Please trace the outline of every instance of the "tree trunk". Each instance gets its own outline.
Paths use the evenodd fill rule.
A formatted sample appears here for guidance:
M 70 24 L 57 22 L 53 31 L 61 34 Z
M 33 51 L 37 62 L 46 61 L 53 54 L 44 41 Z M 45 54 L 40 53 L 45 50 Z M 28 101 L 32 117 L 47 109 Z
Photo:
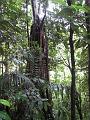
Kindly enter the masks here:
M 74 32 L 72 28 L 72 26 L 70 23 L 70 36 L 69 41 L 71 56 L 71 67 L 72 65 L 71 73 L 72 77 L 71 86 L 71 120 L 76 120 L 75 117 L 75 63 L 74 50 L 73 36 L 73 32 Z
M 46 15 L 44 16 L 42 20 L 39 17 L 38 12 L 36 8 L 36 0 L 31 0 L 32 10 L 33 18 L 33 22 L 31 27 L 30 38 L 29 40 L 30 46 L 28 47 L 33 48 L 34 62 L 28 61 L 27 62 L 27 73 L 28 73 L 31 75 L 28 77 L 32 78 L 30 77 L 34 77 L 42 79 L 49 81 L 49 76 L 48 72 L 49 74 L 48 67 L 48 45 L 47 41 L 45 37 L 45 32 L 43 26 L 44 28 L 44 19 Z M 51 94 L 52 94 L 48 89 L 47 87 L 45 90 L 42 90 L 40 87 L 41 91 L 40 89 L 40 95 L 42 99 L 48 99 L 49 106 L 48 104 L 47 106 L 47 110 L 45 110 L 44 106 L 41 112 L 43 113 L 43 118 L 44 116 L 45 120 L 54 120 L 53 116 L 52 107 L 52 101 Z M 35 43 L 37 43 L 38 47 L 39 45 L 40 50 L 38 53 L 38 51 L 35 47 Z M 27 29 L 27 33 L 28 35 L 28 31 Z M 28 24 L 27 25 L 28 27 Z
M 88 44 L 88 83 L 89 97 L 89 110 L 90 108 L 90 42 Z M 90 41 L 90 11 L 89 10 L 86 14 L 85 12 L 86 17 L 86 21 L 87 35 L 87 40 Z M 86 0 L 85 2 L 88 7 L 90 7 L 90 0 Z
M 28 41 L 28 47 L 30 47 L 30 40 L 29 29 L 29 25 L 28 21 L 29 23 L 28 18 L 28 0 L 26 0 L 26 28 Z
M 89 96 L 89 110 L 90 108 L 90 44 L 88 44 L 88 84 Z
M 75 75 L 75 63 L 74 50 L 74 46 L 73 35 L 74 31 L 72 27 L 72 22 L 70 19 L 70 32 L 69 43 L 70 47 L 71 59 L 71 78 L 72 76 L 71 83 L 71 120 L 76 120 L 75 113 L 75 93 L 76 89 L 75 84 L 75 78 L 76 80 Z M 73 1 L 71 0 L 67 0 L 68 7 L 69 5 L 70 7 Z

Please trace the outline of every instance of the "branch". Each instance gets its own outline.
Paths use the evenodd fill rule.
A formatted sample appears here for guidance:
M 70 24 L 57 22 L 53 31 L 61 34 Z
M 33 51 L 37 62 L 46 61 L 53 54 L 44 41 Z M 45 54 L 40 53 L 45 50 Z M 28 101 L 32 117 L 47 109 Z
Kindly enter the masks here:
M 33 20 L 35 23 L 36 13 L 36 7 L 35 3 L 36 1 L 35 0 L 31 0 L 32 11 L 33 15 Z
M 45 10 L 45 14 L 41 21 L 41 26 L 40 24 L 41 28 L 43 26 L 46 15 L 46 8 Z

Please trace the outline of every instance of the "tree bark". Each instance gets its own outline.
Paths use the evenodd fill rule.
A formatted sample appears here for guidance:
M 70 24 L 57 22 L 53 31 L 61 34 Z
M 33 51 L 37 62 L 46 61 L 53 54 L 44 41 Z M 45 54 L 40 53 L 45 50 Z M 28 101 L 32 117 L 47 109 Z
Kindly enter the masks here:
M 75 81 L 76 81 L 75 78 L 76 80 L 75 73 L 75 59 L 74 54 L 75 50 L 74 52 L 74 46 L 73 35 L 74 31 L 72 27 L 72 22 L 70 19 L 70 32 L 69 43 L 70 47 L 71 59 L 71 78 L 72 76 L 71 81 L 71 120 L 76 120 L 75 111 L 76 113 L 75 108 L 75 90 L 76 92 Z M 68 7 L 69 6 L 71 6 L 72 2 L 72 0 L 67 0 Z
M 90 108 L 90 44 L 88 44 L 88 84 L 89 96 L 89 110 Z
M 70 24 L 70 36 L 69 41 L 71 56 L 71 67 L 72 65 L 71 72 L 72 77 L 71 86 L 71 120 L 76 120 L 75 117 L 75 63 L 74 50 L 73 36 L 74 31 L 73 31 L 71 23 Z
M 29 67 L 28 72 L 30 75 L 29 77 L 36 77 L 49 81 L 49 76 L 48 72 L 49 74 L 48 67 L 48 44 L 46 39 L 45 38 L 44 24 L 44 19 L 46 15 L 46 12 L 45 15 L 42 20 L 39 17 L 38 12 L 36 8 L 36 0 L 31 0 L 32 9 L 33 19 L 33 23 L 32 23 L 30 35 L 30 39 L 29 39 L 31 43 L 30 42 L 31 46 L 29 47 L 32 47 L 34 51 L 33 50 L 34 54 L 34 63 L 30 62 L 32 61 L 27 61 L 27 67 L 28 69 Z M 41 112 L 43 113 L 43 118 L 44 116 L 45 120 L 54 120 L 53 116 L 52 107 L 52 101 L 51 94 L 52 94 L 48 89 L 47 87 L 45 90 L 42 90 L 40 87 L 41 91 L 40 89 L 40 95 L 42 99 L 48 99 L 49 106 L 48 104 L 47 106 L 47 110 L 45 110 L 44 106 Z M 37 43 L 40 48 L 41 50 L 39 53 L 37 50 L 34 46 L 34 42 L 38 42 Z M 32 66 L 33 64 L 33 68 Z M 28 31 L 27 32 L 28 34 Z
M 89 110 L 90 108 L 90 43 L 88 43 L 88 84 L 89 98 Z M 86 14 L 85 12 L 86 19 L 86 23 L 87 35 L 87 40 L 90 41 L 90 12 L 89 10 Z M 89 6 L 90 8 L 90 0 L 86 0 L 85 2 L 88 8 Z
M 29 23 L 28 18 L 28 0 L 26 0 L 26 28 L 28 41 L 28 47 L 30 47 L 30 40 L 29 29 L 29 25 L 28 21 Z
M 36 0 L 31 0 L 32 11 L 33 15 L 33 22 L 35 22 L 36 17 L 37 13 L 36 8 Z

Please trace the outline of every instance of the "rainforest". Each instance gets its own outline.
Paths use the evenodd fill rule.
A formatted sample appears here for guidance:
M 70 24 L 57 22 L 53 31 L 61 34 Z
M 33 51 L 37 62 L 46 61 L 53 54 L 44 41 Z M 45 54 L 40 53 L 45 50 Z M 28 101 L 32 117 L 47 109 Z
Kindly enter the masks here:
M 0 0 L 0 120 L 90 120 L 90 0 Z

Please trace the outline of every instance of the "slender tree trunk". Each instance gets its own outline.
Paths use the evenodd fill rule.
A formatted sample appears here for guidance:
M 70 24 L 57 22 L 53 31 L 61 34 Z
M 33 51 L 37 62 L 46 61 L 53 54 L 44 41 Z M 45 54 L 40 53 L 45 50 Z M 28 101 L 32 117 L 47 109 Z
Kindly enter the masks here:
M 71 86 L 71 120 L 76 120 L 75 117 L 75 63 L 74 50 L 73 36 L 73 34 L 74 32 L 72 28 L 72 26 L 70 23 L 70 36 L 69 41 L 71 56 L 71 67 L 72 65 L 71 73 L 72 77 Z
M 8 55 L 7 51 L 5 51 L 5 74 L 9 75 L 7 74 L 9 74 L 9 70 L 8 61 Z M 5 45 L 6 50 L 7 50 L 9 49 L 9 42 L 6 42 Z
M 90 43 L 88 43 L 88 83 L 89 97 L 89 110 L 90 108 Z M 89 10 L 86 14 L 85 12 L 86 18 L 86 22 L 87 34 L 87 38 L 89 42 L 90 40 L 90 12 Z M 90 0 L 85 0 L 86 5 L 89 7 L 90 7 Z
M 30 47 L 30 39 L 29 30 L 29 26 L 28 21 L 29 23 L 28 18 L 28 0 L 26 0 L 26 28 L 28 41 L 28 47 Z
M 73 35 L 74 31 L 72 27 L 72 22 L 70 19 L 70 32 L 69 43 L 70 47 L 71 59 L 71 78 L 72 76 L 71 83 L 71 120 L 76 120 L 75 113 L 75 93 L 76 89 L 75 84 L 75 78 L 76 80 L 75 75 L 75 59 L 74 54 L 75 50 L 74 52 L 74 46 Z M 73 1 L 74 0 L 67 0 L 67 1 L 68 6 L 72 6 L 71 5 Z
M 32 9 L 33 17 L 33 22 L 35 22 L 37 13 L 36 6 L 36 0 L 31 0 Z
M 90 108 L 90 44 L 88 44 L 88 84 L 89 96 L 89 110 Z

